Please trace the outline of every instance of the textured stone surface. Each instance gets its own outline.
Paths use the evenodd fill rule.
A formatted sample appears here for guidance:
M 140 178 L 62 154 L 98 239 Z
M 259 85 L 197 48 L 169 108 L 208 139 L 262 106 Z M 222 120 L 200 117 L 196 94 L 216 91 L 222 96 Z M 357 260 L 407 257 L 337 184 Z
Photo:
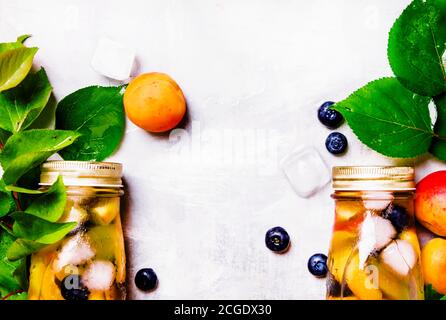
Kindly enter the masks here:
M 195 299 L 258 298 L 323 299 L 325 291 L 324 281 L 313 278 L 306 269 L 307 259 L 314 253 L 327 251 L 334 216 L 329 185 L 308 200 L 297 197 L 278 166 L 280 159 L 301 145 L 315 146 L 328 165 L 391 164 L 411 164 L 411 162 L 386 159 L 361 145 L 345 124 L 340 130 L 348 136 L 350 146 L 346 156 L 334 157 L 325 151 L 324 142 L 329 131 L 318 123 L 315 111 L 323 101 L 341 99 L 370 80 L 391 74 L 386 57 L 387 32 L 409 0 L 281 1 L 221 1 L 207 0 L 133 1 L 0 0 L 0 40 L 13 40 L 18 34 L 33 33 L 29 43 L 40 47 L 35 63 L 45 65 L 57 99 L 81 87 L 93 84 L 114 84 L 92 71 L 90 63 L 98 39 L 107 37 L 135 50 L 138 62 L 134 72 L 160 71 L 168 73 L 180 84 L 187 98 L 189 110 L 185 131 L 177 130 L 170 136 L 149 134 L 128 123 L 125 139 L 119 151 L 110 160 L 124 162 L 128 199 L 124 222 L 129 264 L 129 280 L 140 267 L 154 267 L 161 282 L 157 291 L 147 294 L 138 292 L 130 281 L 130 297 L 144 299 L 190 298 Z M 264 233 L 276 224 L 286 228 L 292 239 L 292 248 L 286 255 L 275 255 L 264 247 Z M 442 164 L 424 157 L 418 171 L 419 178 Z

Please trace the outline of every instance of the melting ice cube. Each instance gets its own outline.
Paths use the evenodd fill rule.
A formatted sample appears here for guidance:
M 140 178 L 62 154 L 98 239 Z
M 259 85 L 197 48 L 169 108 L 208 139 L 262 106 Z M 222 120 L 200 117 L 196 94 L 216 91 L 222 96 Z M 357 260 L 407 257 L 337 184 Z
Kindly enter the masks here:
M 307 147 L 295 151 L 282 160 L 281 167 L 291 185 L 299 197 L 307 198 L 313 195 L 327 184 L 330 182 L 330 172 L 317 150 L 311 147 Z
M 416 263 L 417 258 L 414 250 L 412 246 L 408 241 L 402 240 L 395 240 L 389 245 L 385 248 L 381 254 L 381 258 L 384 264 L 388 266 L 396 273 L 402 276 L 407 276 Z
M 82 276 L 82 281 L 85 285 L 85 286 L 91 290 L 101 290 L 101 291 L 109 289 L 112 285 L 115 277 L 115 269 L 114 265 L 109 261 L 101 260 L 97 260 L 90 263 Z
M 91 65 L 94 70 L 100 74 L 113 79 L 121 81 L 128 79 L 130 77 L 135 58 L 135 55 L 133 51 L 118 43 L 107 38 L 101 38 L 99 42 L 91 62 Z
M 68 265 L 78 265 L 83 263 L 94 257 L 95 253 L 94 249 L 90 245 L 85 235 L 79 233 L 66 240 L 61 249 L 55 261 L 56 270 L 62 270 L 62 268 Z
M 365 208 L 369 210 L 381 211 L 385 209 L 389 206 L 393 199 L 393 195 L 390 193 L 384 196 L 381 196 L 381 199 L 371 199 L 365 200 L 363 201 L 364 205 Z
M 366 263 L 369 256 L 372 252 L 376 250 L 380 250 L 390 243 L 397 233 L 395 229 L 390 221 L 379 216 L 375 216 L 370 212 L 368 212 L 361 226 L 360 237 L 358 247 L 359 252 L 360 268 L 364 269 Z

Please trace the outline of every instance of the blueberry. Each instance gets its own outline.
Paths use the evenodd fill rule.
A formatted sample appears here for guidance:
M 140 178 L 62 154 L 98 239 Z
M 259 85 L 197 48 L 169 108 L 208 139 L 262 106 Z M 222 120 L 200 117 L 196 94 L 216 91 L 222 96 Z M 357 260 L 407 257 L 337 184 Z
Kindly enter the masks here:
M 316 276 L 317 277 L 321 277 L 321 278 L 326 276 L 328 271 L 327 264 L 327 256 L 319 253 L 320 254 L 315 254 L 311 256 L 308 262 L 308 269 L 312 275 Z
M 326 140 L 325 145 L 328 151 L 331 153 L 336 155 L 344 153 L 346 151 L 348 144 L 347 139 L 343 134 L 338 132 L 334 132 L 329 135 Z
M 149 268 L 144 268 L 139 270 L 136 274 L 135 279 L 135 284 L 140 290 L 145 291 L 150 291 L 156 288 L 158 281 L 157 275 L 156 274 L 153 269 Z
M 382 214 L 382 217 L 387 219 L 391 221 L 392 225 L 394 226 L 398 233 L 402 231 L 404 228 L 408 226 L 409 222 L 409 217 L 405 208 L 397 205 L 390 204 L 384 211 Z
M 68 276 L 64 278 L 61 284 L 61 294 L 65 300 L 87 300 L 90 292 L 87 288 L 83 286 L 79 275 L 74 274 Z
M 334 103 L 335 102 L 328 101 L 323 104 L 322 104 L 318 110 L 318 117 L 319 121 L 327 127 L 331 129 L 335 129 L 339 127 L 343 122 L 344 118 L 343 118 L 342 114 L 335 110 L 330 109 L 330 108 Z
M 265 239 L 265 243 L 268 248 L 272 251 L 279 253 L 284 253 L 289 249 L 290 243 L 290 239 L 289 235 L 286 230 L 281 227 L 275 227 L 270 229 L 266 232 Z

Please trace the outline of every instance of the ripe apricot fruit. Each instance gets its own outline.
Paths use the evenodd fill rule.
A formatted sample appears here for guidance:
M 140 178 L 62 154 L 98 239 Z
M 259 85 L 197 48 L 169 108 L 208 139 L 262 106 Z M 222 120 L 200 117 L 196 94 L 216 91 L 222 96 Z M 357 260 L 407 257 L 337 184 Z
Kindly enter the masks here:
M 138 76 L 130 82 L 125 92 L 123 100 L 126 113 L 129 119 L 136 125 L 147 131 L 157 133 L 167 131 L 177 126 L 185 115 L 186 109 L 186 102 L 182 91 L 176 82 L 166 74 L 160 73 L 147 73 Z
M 415 212 L 417 220 L 425 227 L 434 233 L 440 236 L 446 236 L 446 171 L 438 171 L 429 175 L 418 183 L 415 198 Z
M 446 266 L 446 240 L 439 238 L 435 238 L 431 240 L 423 247 L 421 257 L 422 268 L 424 279 L 426 284 L 431 284 L 432 286 L 438 293 L 446 295 L 446 272 L 445 274 Z

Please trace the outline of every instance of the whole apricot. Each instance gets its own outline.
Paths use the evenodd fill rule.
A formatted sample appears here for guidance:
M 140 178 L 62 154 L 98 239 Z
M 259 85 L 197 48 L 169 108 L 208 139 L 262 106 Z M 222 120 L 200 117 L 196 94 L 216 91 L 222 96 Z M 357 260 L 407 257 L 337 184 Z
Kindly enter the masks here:
M 166 74 L 160 73 L 147 73 L 138 76 L 130 82 L 124 94 L 124 105 L 127 116 L 133 123 L 147 131 L 156 133 L 163 132 L 170 130 L 177 126 L 185 115 L 186 109 L 186 102 L 182 90 L 174 80 Z
M 431 174 L 426 177 L 418 183 L 415 196 L 415 214 L 417 219 L 421 224 L 432 232 L 440 236 L 446 236 L 446 171 L 439 171 Z
M 422 268 L 425 284 L 431 284 L 436 291 L 441 294 L 446 295 L 446 240 L 439 238 L 435 238 L 431 240 L 423 247 L 421 255 L 421 260 Z

